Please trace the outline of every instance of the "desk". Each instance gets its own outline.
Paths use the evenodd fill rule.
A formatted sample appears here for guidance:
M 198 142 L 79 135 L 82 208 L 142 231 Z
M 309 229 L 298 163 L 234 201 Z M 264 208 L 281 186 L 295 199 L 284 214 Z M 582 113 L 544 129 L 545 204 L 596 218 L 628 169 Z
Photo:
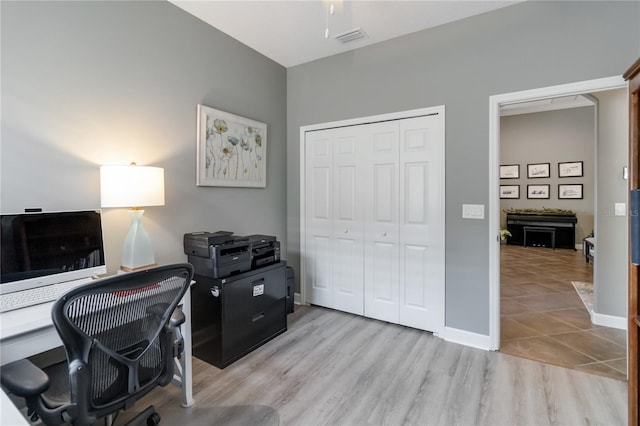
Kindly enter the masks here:
M 2 313 L 0 315 L 0 366 L 8 363 L 44 352 L 63 345 L 53 325 L 51 315 L 51 309 L 54 302 L 47 303 Z M 181 304 L 186 319 L 181 328 L 184 341 L 184 352 L 180 360 L 176 360 L 176 372 L 173 383 L 181 388 L 182 392 L 181 406 L 186 407 L 193 405 L 192 388 L 192 348 L 191 325 L 191 297 L 189 288 L 182 299 Z M 6 411 L 18 411 L 6 395 L 2 392 L 1 406 L 3 419 Z M 2 424 L 12 424 L 3 422 Z

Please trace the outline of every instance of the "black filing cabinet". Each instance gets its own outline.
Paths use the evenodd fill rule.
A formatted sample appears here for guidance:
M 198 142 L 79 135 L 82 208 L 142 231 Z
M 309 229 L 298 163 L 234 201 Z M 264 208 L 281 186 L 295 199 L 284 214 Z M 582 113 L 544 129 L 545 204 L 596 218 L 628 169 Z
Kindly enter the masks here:
M 223 368 L 280 334 L 287 330 L 286 314 L 287 279 L 285 262 L 279 262 L 274 264 L 224 278 L 218 279 L 196 274 L 194 278 L 195 282 L 191 290 L 193 355 L 219 368 Z

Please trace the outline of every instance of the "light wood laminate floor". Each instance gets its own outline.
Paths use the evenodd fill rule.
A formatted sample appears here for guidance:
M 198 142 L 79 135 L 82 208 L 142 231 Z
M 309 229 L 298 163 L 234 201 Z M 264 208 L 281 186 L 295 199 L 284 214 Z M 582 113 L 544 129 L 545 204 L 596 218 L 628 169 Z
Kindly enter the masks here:
M 289 330 L 221 371 L 194 357 L 194 407 L 179 408 L 179 390 L 171 386 L 154 391 L 137 404 L 136 408 L 152 402 L 161 414 L 165 425 L 523 425 L 622 425 L 626 423 L 626 382 L 524 359 L 497 352 L 485 351 L 447 342 L 426 332 L 318 307 L 296 306 L 296 312 L 289 315 Z
M 574 369 L 607 376 L 626 381 L 626 331 L 592 324 L 589 313 L 573 286 L 571 281 L 583 281 L 592 282 L 593 264 L 588 264 L 580 251 L 507 245 L 501 247 L 501 351 L 513 355 Z

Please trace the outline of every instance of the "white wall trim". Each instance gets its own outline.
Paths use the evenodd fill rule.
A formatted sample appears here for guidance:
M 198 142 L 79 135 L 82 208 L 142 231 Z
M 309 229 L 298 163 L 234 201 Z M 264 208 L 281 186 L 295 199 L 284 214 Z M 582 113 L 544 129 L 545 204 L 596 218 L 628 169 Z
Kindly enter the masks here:
M 615 328 L 623 330 L 627 330 L 627 318 L 596 313 L 597 312 L 591 312 L 591 322 L 595 325 L 603 326 L 608 327 Z
M 485 350 L 491 350 L 491 341 L 490 336 L 475 333 L 464 330 L 449 327 L 445 327 L 444 339 L 449 342 L 450 342 Z
M 500 247 L 499 243 L 500 209 L 499 190 L 500 138 L 500 106 L 521 102 L 538 100 L 555 97 L 586 94 L 615 89 L 626 88 L 629 84 L 620 76 L 616 76 L 554 86 L 490 96 L 489 101 L 489 204 L 488 212 L 489 224 L 489 313 L 490 349 L 497 350 L 500 346 Z

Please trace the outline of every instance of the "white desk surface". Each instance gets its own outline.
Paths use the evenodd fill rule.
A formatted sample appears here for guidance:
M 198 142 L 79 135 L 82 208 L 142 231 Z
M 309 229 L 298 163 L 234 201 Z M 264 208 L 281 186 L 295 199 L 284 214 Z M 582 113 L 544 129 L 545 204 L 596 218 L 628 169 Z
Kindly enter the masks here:
M 46 351 L 62 345 L 57 333 L 52 325 L 51 309 L 54 302 L 45 303 L 0 314 L 0 365 L 2 365 Z
M 31 424 L 24 417 L 5 392 L 0 392 L 0 424 L 4 426 L 28 426 Z
M 3 313 L 0 314 L 0 327 L 1 331 L 0 338 L 3 339 L 20 334 L 31 332 L 35 329 L 48 327 L 52 325 L 51 310 L 54 302 L 49 302 Z
M 62 345 L 58 337 L 51 335 L 43 341 L 37 342 L 38 336 L 49 335 L 47 330 L 52 328 L 51 309 L 53 302 L 47 303 L 12 311 L 0 313 L 0 364 L 2 365 Z M 4 425 L 21 426 L 30 424 L 4 391 L 0 393 L 0 424 Z M 28 341 L 35 339 L 32 343 L 24 343 L 24 337 Z M 39 329 L 43 333 L 36 333 Z M 52 346 L 47 349 L 43 346 Z

